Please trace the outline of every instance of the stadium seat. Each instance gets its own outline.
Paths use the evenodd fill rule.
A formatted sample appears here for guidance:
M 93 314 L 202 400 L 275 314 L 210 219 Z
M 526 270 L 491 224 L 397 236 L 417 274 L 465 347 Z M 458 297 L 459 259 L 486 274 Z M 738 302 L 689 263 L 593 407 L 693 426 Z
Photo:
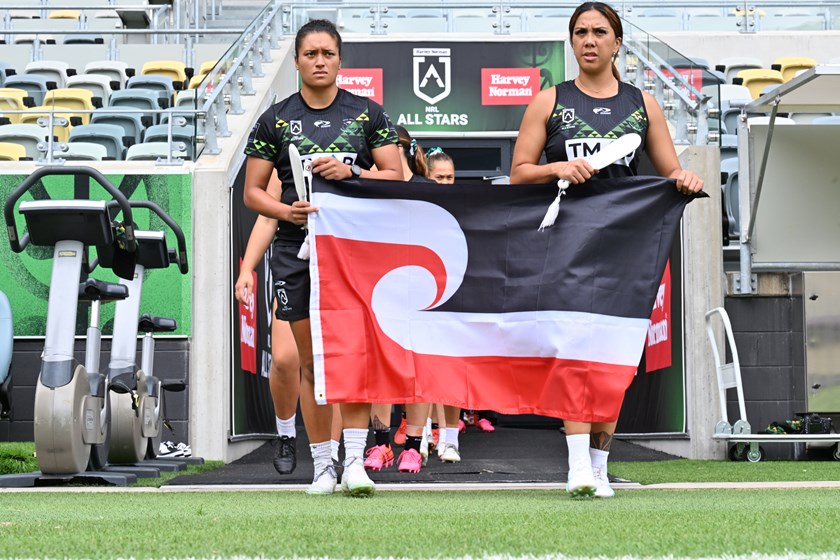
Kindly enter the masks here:
M 63 36 L 63 44 L 104 44 L 104 39 L 102 35 L 96 34 L 77 34 L 69 35 L 70 34 Z
M 188 159 L 193 160 L 195 152 L 194 141 L 195 143 L 195 132 L 193 127 L 172 125 L 172 138 L 173 142 L 182 142 L 185 146 L 185 151 Z M 158 124 L 146 129 L 143 140 L 145 142 L 168 142 L 169 126 L 166 124 Z
M 0 142 L 16 143 L 22 145 L 25 149 L 27 157 L 37 160 L 43 157 L 44 152 L 40 147 L 46 139 L 47 135 L 47 131 L 43 128 L 35 124 L 23 124 L 19 123 L 15 124 L 0 125 Z
M 66 83 L 67 77 L 76 73 L 74 69 L 70 68 L 68 63 L 62 61 L 48 60 L 34 61 L 27 64 L 23 74 L 32 75 L 39 75 L 44 77 L 49 81 L 55 82 L 57 88 L 62 88 L 66 87 Z
M 747 120 L 748 125 L 751 126 L 756 124 L 760 125 L 765 124 L 769 124 L 770 120 L 770 116 L 766 115 L 762 115 L 760 116 L 756 116 L 748 117 Z M 774 121 L 774 125 L 794 125 L 797 123 L 794 120 L 786 117 L 781 117 L 777 116 Z
M 32 97 L 35 105 L 39 105 L 43 103 L 44 98 L 48 89 L 55 89 L 55 83 L 47 81 L 45 77 L 37 75 L 20 74 L 6 77 L 5 88 L 12 88 L 21 89 L 27 91 L 28 95 Z
M 170 145 L 166 142 L 147 142 L 133 145 L 128 148 L 126 156 L 126 160 L 156 160 L 161 158 L 165 159 L 169 156 Z M 172 157 L 186 159 L 188 153 L 184 150 L 178 148 L 186 148 L 180 143 L 173 143 Z
M 20 114 L 8 113 L 3 113 L 3 109 L 15 111 L 21 111 L 29 107 L 35 106 L 34 101 L 25 90 L 16 88 L 0 88 L 0 116 L 5 116 L 13 123 L 20 122 Z
M 173 102 L 175 90 L 172 79 L 167 76 L 157 75 L 143 75 L 131 77 L 128 81 L 126 89 L 137 89 L 152 90 L 158 92 L 160 99 L 164 100 L 163 104 L 159 104 L 159 108 L 167 108 L 171 106 Z
M 739 220 L 740 215 L 739 206 L 739 186 L 738 182 L 739 162 L 737 158 L 732 158 L 721 161 L 721 171 L 723 182 L 723 203 L 729 223 L 729 235 L 731 240 L 739 240 Z
M 81 89 L 92 92 L 93 96 L 101 98 L 103 106 L 108 105 L 112 91 L 110 76 L 99 74 L 80 74 L 72 76 L 67 79 L 66 87 L 72 89 Z
M 107 151 L 107 157 L 119 160 L 123 160 L 124 150 L 124 146 L 123 139 L 124 131 L 122 127 L 110 124 L 88 124 L 72 128 L 68 143 L 83 142 L 99 144 L 105 147 Z
M 60 9 L 58 10 L 51 10 L 48 15 L 48 19 L 70 19 L 79 20 L 81 16 L 81 11 L 76 9 Z
M 733 80 L 741 70 L 750 69 L 760 69 L 764 67 L 760 59 L 749 57 L 729 57 L 720 60 L 720 62 L 714 67 L 719 71 L 723 72 L 728 83 L 732 83 Z
M 831 116 L 823 116 L 815 118 L 812 122 L 812 124 L 829 125 L 835 125 L 840 124 L 840 115 L 833 115 Z
M 741 80 L 743 85 L 749 89 L 753 99 L 758 98 L 762 93 L 765 87 L 769 85 L 779 85 L 785 83 L 782 74 L 778 70 L 758 69 L 746 69 L 738 72 L 737 77 Z
M 26 149 L 22 144 L 7 142 L 0 142 L 0 161 L 17 161 L 27 157 Z
M 58 106 L 48 105 L 50 106 L 43 105 L 29 108 L 25 112 L 20 115 L 20 124 L 31 124 L 46 127 L 49 120 L 50 114 L 53 114 L 53 126 L 52 133 L 59 142 L 66 142 L 69 136 L 69 131 L 72 127 L 71 119 L 75 118 L 80 120 L 83 115 L 74 111 L 73 109 Z M 45 137 L 47 128 L 43 128 Z
M 799 71 L 809 69 L 816 66 L 817 62 L 815 59 L 807 57 L 794 57 L 783 57 L 776 59 L 771 67 L 772 69 L 780 71 L 784 82 L 786 82 L 796 76 Z
M 56 44 L 55 36 L 51 34 L 21 34 L 13 36 L 13 44 L 34 44 L 37 39 L 41 44 L 52 45 Z
M 13 71 L 14 67 L 11 63 L 4 61 L 0 61 L 0 88 L 5 87 L 6 74 L 7 70 Z
M 84 74 L 99 74 L 109 76 L 112 81 L 118 82 L 120 88 L 124 88 L 130 74 L 133 75 L 133 69 L 130 68 L 127 63 L 120 61 L 114 61 L 103 60 L 99 61 L 94 61 L 87 63 L 84 69 Z
M 183 90 L 188 79 L 192 76 L 193 72 L 191 68 L 187 68 L 183 62 L 171 60 L 155 60 L 146 62 L 141 69 L 141 75 L 157 75 L 169 77 L 174 84 L 180 82 Z
M 149 117 L 152 124 L 156 123 L 158 119 L 157 115 L 161 108 L 159 101 L 160 97 L 159 92 L 145 89 L 126 89 L 113 92 L 110 99 L 109 107 L 130 107 L 144 110 L 143 116 Z
M 738 157 L 738 149 L 737 134 L 729 133 L 731 134 L 722 134 L 720 142 L 720 158 L 721 162 L 727 159 Z
M 86 111 L 92 111 L 97 108 L 102 106 L 102 99 L 98 97 L 94 97 L 92 92 L 85 89 L 64 88 L 49 91 L 45 96 L 43 106 L 59 106 L 71 109 Z M 83 124 L 87 124 L 90 119 L 90 114 L 86 113 L 81 113 Z
M 136 109 L 129 107 L 106 107 L 95 110 L 91 116 L 91 124 L 100 123 L 117 125 L 122 127 L 124 131 L 124 137 L 130 138 L 132 144 L 141 142 L 145 128 L 152 123 L 150 118 L 144 119 L 140 113 L 132 112 Z
M 832 117 L 833 115 L 832 113 L 824 112 L 798 112 L 788 114 L 788 117 L 794 120 L 798 124 L 814 124 L 815 121 L 821 118 Z
M 78 142 L 63 143 L 60 150 L 54 151 L 54 158 L 59 158 L 72 161 L 100 161 L 107 158 L 107 148 L 101 144 L 77 141 Z
M 752 97 L 749 89 L 742 85 L 726 84 L 721 84 L 719 91 L 721 100 L 741 100 L 748 102 L 752 100 Z

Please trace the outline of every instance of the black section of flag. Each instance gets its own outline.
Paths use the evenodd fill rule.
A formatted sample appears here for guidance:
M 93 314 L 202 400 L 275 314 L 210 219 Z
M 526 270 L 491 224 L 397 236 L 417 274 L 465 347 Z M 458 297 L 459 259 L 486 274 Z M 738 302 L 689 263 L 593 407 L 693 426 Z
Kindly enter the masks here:
M 466 236 L 469 254 L 465 278 L 459 290 L 436 311 L 496 313 L 549 310 L 582 312 L 634 318 L 649 318 L 658 286 L 684 209 L 688 202 L 705 194 L 687 197 L 677 192 L 673 181 L 657 177 L 637 177 L 592 181 L 570 187 L 560 203 L 560 213 L 554 226 L 542 232 L 538 228 L 546 209 L 557 193 L 555 185 L 455 185 L 443 186 L 401 182 L 366 180 L 327 182 L 315 177 L 312 190 L 357 198 L 390 198 L 426 201 L 443 207 L 456 218 Z

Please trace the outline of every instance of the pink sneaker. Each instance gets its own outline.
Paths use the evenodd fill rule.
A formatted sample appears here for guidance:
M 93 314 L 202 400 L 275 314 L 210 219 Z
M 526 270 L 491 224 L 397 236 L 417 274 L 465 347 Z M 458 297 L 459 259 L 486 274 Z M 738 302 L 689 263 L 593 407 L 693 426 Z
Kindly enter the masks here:
M 483 419 L 478 420 L 477 424 L 476 424 L 479 429 L 484 432 L 490 433 L 495 431 L 495 428 L 489 420 L 485 418 L 481 418 Z
M 459 419 L 458 423 L 458 427 L 459 433 L 465 433 L 466 431 L 466 423 L 461 419 Z
M 419 473 L 422 466 L 422 457 L 419 452 L 413 449 L 407 449 L 400 454 L 399 459 L 398 470 L 401 472 Z
M 380 445 L 369 448 L 366 454 L 366 458 L 364 462 L 364 468 L 367 470 L 372 470 L 379 471 L 394 464 L 394 454 L 390 445 Z

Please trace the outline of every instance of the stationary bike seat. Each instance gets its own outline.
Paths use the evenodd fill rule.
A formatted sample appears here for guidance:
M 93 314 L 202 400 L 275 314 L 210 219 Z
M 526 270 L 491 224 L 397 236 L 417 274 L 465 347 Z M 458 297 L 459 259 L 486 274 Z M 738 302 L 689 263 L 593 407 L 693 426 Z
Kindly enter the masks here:
M 89 278 L 79 284 L 79 300 L 89 302 L 98 300 L 104 302 L 123 300 L 129 296 L 128 286 L 122 284 L 106 282 L 93 278 Z
M 143 314 L 140 318 L 138 324 L 138 331 L 147 333 L 162 332 L 174 332 L 177 328 L 177 322 L 175 319 L 163 317 L 154 316 L 147 314 Z

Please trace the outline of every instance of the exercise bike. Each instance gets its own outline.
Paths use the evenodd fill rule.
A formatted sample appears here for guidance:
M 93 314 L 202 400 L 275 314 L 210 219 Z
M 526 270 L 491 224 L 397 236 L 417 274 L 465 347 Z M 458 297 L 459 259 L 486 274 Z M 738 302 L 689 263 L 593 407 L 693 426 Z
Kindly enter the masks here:
M 161 381 L 154 373 L 155 332 L 174 332 L 178 328 L 175 319 L 139 314 L 145 271 L 153 269 L 162 269 L 176 263 L 180 273 L 186 275 L 189 271 L 184 233 L 176 222 L 155 203 L 148 201 L 129 201 L 132 208 L 145 208 L 157 215 L 172 231 L 177 241 L 177 250 L 167 248 L 164 231 L 134 230 L 137 247 L 133 277 L 119 281 L 128 288 L 129 296 L 116 304 L 110 362 L 108 368 L 108 385 L 110 389 L 111 419 L 111 436 L 107 459 L 116 470 L 128 465 L 143 467 L 139 462 L 156 458 L 159 445 L 164 406 L 163 391 L 183 391 L 186 386 L 183 380 Z M 106 266 L 110 265 L 114 256 L 113 249 L 105 248 L 99 252 L 101 262 Z M 136 362 L 138 331 L 143 333 L 140 368 Z M 157 468 L 166 468 L 166 464 L 156 464 Z
M 11 419 L 12 413 L 12 403 L 11 399 L 12 391 L 11 365 L 13 352 L 13 317 L 10 304 L 8 299 L 4 293 L 0 290 L 0 420 L 5 419 Z
M 26 178 L 9 196 L 4 205 L 4 216 L 12 250 L 20 254 L 29 244 L 54 247 L 48 304 L 45 343 L 35 394 L 34 421 L 34 439 L 40 472 L 32 475 L 16 475 L 17 481 L 4 477 L 4 485 L 27 485 L 85 479 L 114 484 L 127 484 L 135 481 L 137 476 L 127 473 L 85 472 L 91 459 L 91 447 L 107 447 L 109 411 L 106 377 L 97 371 L 90 371 L 75 360 L 74 351 L 77 308 L 80 297 L 97 302 L 124 299 L 128 294 L 127 286 L 90 279 L 79 285 L 82 271 L 90 272 L 96 265 L 88 262 L 88 249 L 93 246 L 100 252 L 110 247 L 115 256 L 109 264 L 118 275 L 126 275 L 132 269 L 137 246 L 133 231 L 132 210 L 126 197 L 97 170 L 85 167 L 42 167 Z M 112 197 L 111 201 L 85 200 L 34 200 L 21 202 L 18 211 L 26 221 L 26 233 L 20 237 L 14 214 L 15 203 L 35 185 L 43 186 L 40 179 L 48 175 L 73 175 L 77 184 L 84 176 L 97 182 Z M 96 341 L 88 341 L 86 361 L 99 358 L 91 348 L 91 343 L 98 349 L 98 333 Z M 98 312 L 94 318 L 98 331 Z M 122 221 L 115 220 L 121 212 Z

